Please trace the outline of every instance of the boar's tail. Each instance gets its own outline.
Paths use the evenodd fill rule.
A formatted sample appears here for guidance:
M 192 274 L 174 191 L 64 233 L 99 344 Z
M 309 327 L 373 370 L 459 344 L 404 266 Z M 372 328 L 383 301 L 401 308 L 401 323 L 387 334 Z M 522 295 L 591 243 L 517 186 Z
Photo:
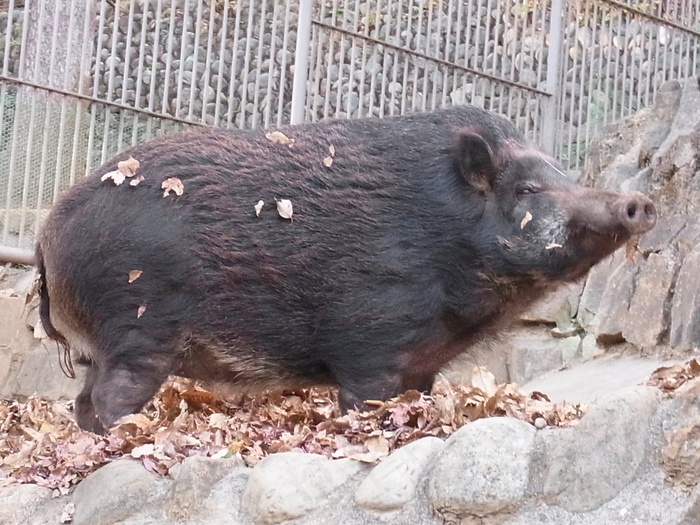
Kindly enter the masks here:
M 37 266 L 39 275 L 38 290 L 40 300 L 39 311 L 39 315 L 42 326 L 48 337 L 55 341 L 58 345 L 59 359 L 59 363 L 62 371 L 67 377 L 76 378 L 75 373 L 71 358 L 70 345 L 65 336 L 55 328 L 50 319 L 50 300 L 47 287 L 46 276 L 46 270 L 43 257 L 40 246 L 37 246 L 36 251 L 35 262 Z

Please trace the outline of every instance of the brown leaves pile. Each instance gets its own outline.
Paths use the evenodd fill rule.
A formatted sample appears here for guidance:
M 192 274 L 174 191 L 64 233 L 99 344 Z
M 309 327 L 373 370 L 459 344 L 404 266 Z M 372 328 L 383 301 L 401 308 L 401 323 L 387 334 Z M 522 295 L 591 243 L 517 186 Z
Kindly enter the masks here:
M 685 385 L 690 381 L 700 377 L 700 362 L 696 359 L 692 359 L 684 364 L 679 364 L 668 367 L 661 367 L 653 372 L 647 384 L 655 387 L 664 392 L 672 392 L 677 390 Z
M 130 455 L 141 460 L 147 469 L 164 475 L 175 464 L 190 456 L 239 457 L 252 466 L 266 455 L 291 450 L 320 454 L 333 458 L 347 457 L 366 462 L 374 462 L 401 446 L 428 435 L 446 438 L 468 422 L 484 417 L 503 416 L 514 417 L 532 423 L 538 420 L 553 426 L 572 426 L 583 414 L 583 407 L 552 404 L 544 394 L 523 395 L 512 385 L 497 385 L 489 373 L 475 374 L 474 386 L 452 386 L 444 380 L 438 380 L 430 396 L 413 390 L 384 403 L 376 402 L 376 411 L 339 415 L 334 390 L 316 389 L 252 396 L 242 395 L 227 401 L 187 380 L 172 377 L 143 412 L 122 418 L 107 437 L 101 437 L 78 429 L 65 406 L 33 397 L 25 403 L 4 401 L 0 405 L 0 486 L 15 483 L 33 483 L 65 491 L 101 465 L 119 457 Z

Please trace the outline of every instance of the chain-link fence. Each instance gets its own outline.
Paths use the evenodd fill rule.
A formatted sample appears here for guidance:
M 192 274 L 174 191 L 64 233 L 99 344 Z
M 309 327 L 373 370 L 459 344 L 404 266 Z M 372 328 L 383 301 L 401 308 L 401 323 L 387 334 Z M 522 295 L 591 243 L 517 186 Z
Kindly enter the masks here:
M 652 103 L 657 89 L 666 80 L 700 74 L 700 8 L 696 0 L 650 0 L 626 4 L 611 0 L 241 0 L 0 0 L 0 245 L 30 248 L 42 219 L 59 192 L 125 147 L 190 126 L 203 125 L 246 128 L 267 127 L 305 120 L 393 115 L 470 102 L 511 118 L 532 139 L 557 156 L 575 173 L 583 166 L 587 141 L 602 125 Z

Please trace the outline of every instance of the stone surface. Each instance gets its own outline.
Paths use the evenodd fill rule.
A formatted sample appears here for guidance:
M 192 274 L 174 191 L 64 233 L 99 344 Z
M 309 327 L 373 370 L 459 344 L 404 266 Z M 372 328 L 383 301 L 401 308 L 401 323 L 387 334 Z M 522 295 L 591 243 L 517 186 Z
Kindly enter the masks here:
M 634 479 L 645 457 L 647 432 L 650 420 L 659 403 L 660 395 L 657 390 L 647 387 L 635 387 L 607 397 L 589 411 L 577 427 L 556 434 L 548 433 L 538 433 L 538 446 L 543 446 L 546 450 L 541 463 L 537 463 L 537 474 L 541 473 L 543 495 L 568 511 L 581 512 L 595 509 L 614 497 L 629 483 Z
M 595 319 L 589 324 L 589 330 L 596 335 L 597 339 L 604 344 L 620 342 L 624 340 L 622 333 L 626 325 L 629 307 L 634 291 L 634 285 L 636 276 L 639 271 L 639 267 L 631 262 L 626 261 L 619 264 L 615 270 L 611 273 L 600 301 L 598 309 L 595 313 Z
M 286 452 L 266 457 L 251 472 L 243 494 L 242 504 L 245 512 L 256 524 L 274 524 L 300 517 L 314 510 L 325 503 L 326 498 L 335 490 L 364 468 L 363 464 L 353 460 L 329 460 L 321 456 L 309 454 Z
M 700 287 L 698 287 L 698 276 L 700 276 L 700 248 L 695 248 L 684 260 L 677 280 L 671 308 L 671 324 L 669 337 L 671 345 L 683 349 L 700 349 Z
M 0 524 L 5 525 L 42 525 L 46 523 L 58 523 L 65 501 L 52 499 L 52 489 L 33 485 L 14 485 L 6 488 L 0 488 Z
M 676 360 L 663 360 L 651 358 L 625 357 L 610 356 L 593 360 L 569 369 L 548 373 L 522 386 L 524 392 L 540 391 L 546 393 L 551 400 L 556 403 L 564 402 L 589 404 L 626 389 L 647 381 L 653 371 L 662 366 L 668 366 L 681 362 Z
M 547 323 L 560 325 L 565 320 L 569 320 L 575 316 L 578 308 L 579 298 L 581 294 L 583 283 L 578 282 L 560 286 L 554 291 L 532 304 L 519 318 L 523 321 L 533 323 Z
M 444 449 L 439 454 L 428 479 L 428 500 L 438 513 L 449 518 L 465 519 L 492 515 L 505 517 L 518 506 L 527 489 L 530 466 L 530 455 L 536 432 L 533 426 L 518 420 L 507 418 L 492 418 L 478 420 L 463 427 L 449 438 Z
M 164 506 L 165 515 L 175 520 L 188 521 L 195 519 L 202 519 L 213 514 L 226 517 L 228 513 L 232 514 L 239 513 L 240 500 L 231 505 L 231 496 L 237 491 L 231 490 L 225 499 L 226 506 L 217 505 L 221 500 L 213 495 L 216 491 L 215 487 L 227 477 L 247 479 L 248 471 L 240 458 L 230 459 L 214 459 L 206 457 L 194 456 L 184 460 L 174 476 L 175 480 L 170 486 L 168 498 Z
M 543 374 L 560 368 L 574 359 L 579 353 L 581 338 L 577 336 L 562 338 L 556 338 L 549 336 L 545 336 L 537 338 L 520 338 L 513 340 L 509 357 L 509 377 L 511 381 L 521 385 Z
M 9 346 L 12 342 L 18 330 L 23 324 L 21 320 L 24 307 L 24 297 L 6 296 L 0 295 L 0 312 L 2 312 L 2 316 L 0 324 L 0 347 L 5 346 Z
M 102 467 L 90 475 L 77 486 L 70 500 L 76 505 L 72 524 L 77 525 L 86 525 L 118 523 L 150 506 L 160 506 L 165 494 L 166 482 L 144 468 L 139 461 L 128 458 L 123 458 Z
M 656 346 L 667 329 L 668 308 L 670 289 L 673 284 L 678 265 L 675 260 L 652 252 L 647 259 L 636 279 L 634 291 L 630 304 L 622 334 L 625 340 L 643 348 L 650 348 Z
M 554 504 L 546 504 L 534 501 L 526 503 L 505 525 L 659 525 L 697 525 L 697 514 L 692 514 L 693 508 L 697 508 L 698 495 L 688 493 L 672 488 L 664 481 L 663 474 L 659 469 L 648 469 L 623 489 L 612 499 L 596 509 L 586 512 L 572 512 Z
M 415 496 L 419 479 L 426 467 L 430 464 L 437 453 L 444 448 L 445 444 L 443 440 L 433 437 L 424 437 L 396 451 L 386 458 L 374 468 L 359 486 L 354 497 L 356 503 L 362 507 L 383 511 L 394 510 L 412 501 Z
M 0 394 L 3 398 L 24 397 L 36 394 L 44 396 L 50 399 L 74 399 L 82 388 L 82 382 L 85 372 L 84 367 L 75 365 L 76 379 L 69 378 L 61 371 L 55 344 L 49 342 L 45 343 L 32 339 L 32 345 L 26 348 L 21 352 L 4 351 L 0 348 L 0 364 L 5 358 L 1 357 L 4 354 L 10 356 L 10 366 L 8 375 L 5 377 L 4 384 L 0 384 Z

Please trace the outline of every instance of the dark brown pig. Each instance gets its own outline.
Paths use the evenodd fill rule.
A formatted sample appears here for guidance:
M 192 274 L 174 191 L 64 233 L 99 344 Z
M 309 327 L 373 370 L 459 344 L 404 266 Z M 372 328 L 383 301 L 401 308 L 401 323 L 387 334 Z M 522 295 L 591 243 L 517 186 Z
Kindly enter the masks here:
M 643 194 L 627 195 L 579 187 L 562 174 L 556 161 L 531 146 L 509 121 L 474 107 L 457 107 L 425 114 L 382 119 L 334 121 L 288 127 L 273 134 L 207 129 L 173 135 L 130 149 L 66 192 L 49 214 L 36 249 L 42 284 L 41 318 L 48 334 L 90 361 L 85 387 L 75 402 L 79 426 L 101 433 L 122 416 L 141 410 L 169 374 L 231 384 L 246 391 L 337 384 L 341 409 L 362 405 L 366 399 L 385 399 L 408 389 L 429 389 L 438 370 L 477 338 L 497 332 L 503 321 L 556 285 L 582 276 L 595 264 L 634 236 L 650 230 L 657 220 L 654 206 Z M 129 156 L 141 162 L 134 176 L 118 186 L 108 174 Z M 173 177 L 182 182 L 182 194 L 163 195 L 162 182 Z M 294 215 L 276 210 L 276 200 L 290 200 Z M 266 202 L 258 216 L 254 207 L 259 200 Z

